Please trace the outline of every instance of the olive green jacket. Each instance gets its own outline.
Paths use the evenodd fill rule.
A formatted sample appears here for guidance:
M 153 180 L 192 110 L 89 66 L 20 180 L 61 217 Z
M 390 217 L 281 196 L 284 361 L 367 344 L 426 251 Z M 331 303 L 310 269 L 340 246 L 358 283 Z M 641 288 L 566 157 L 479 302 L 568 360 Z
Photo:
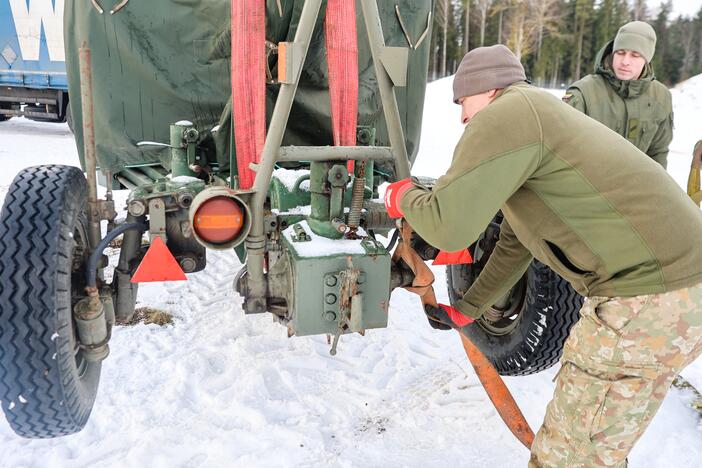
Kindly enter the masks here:
M 417 183 L 405 193 L 400 202 L 405 218 L 421 237 L 434 246 L 447 251 L 457 251 L 474 243 L 498 210 L 502 210 L 505 220 L 497 246 L 479 277 L 456 307 L 471 318 L 479 316 L 517 282 L 534 257 L 551 267 L 584 296 L 634 296 L 674 290 L 702 282 L 702 213 L 661 167 L 619 135 L 547 93 L 524 83 L 517 83 L 508 87 L 470 121 L 455 150 L 451 166 L 431 190 Z
M 568 89 L 563 99 L 567 103 L 625 137 L 637 147 L 665 168 L 667 164 L 668 149 L 673 136 L 673 117 L 671 93 L 666 87 L 655 79 L 651 66 L 647 64 L 641 79 L 625 81 L 617 79 L 611 67 L 613 41 L 603 47 L 597 55 L 595 72 L 572 84 Z

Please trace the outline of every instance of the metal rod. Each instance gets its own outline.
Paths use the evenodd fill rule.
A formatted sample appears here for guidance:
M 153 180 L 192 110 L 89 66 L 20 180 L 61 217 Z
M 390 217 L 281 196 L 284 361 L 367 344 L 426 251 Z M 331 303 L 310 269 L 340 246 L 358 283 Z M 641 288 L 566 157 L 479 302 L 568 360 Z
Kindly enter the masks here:
M 84 41 L 79 50 L 80 80 L 83 134 L 84 158 L 88 189 L 88 215 L 89 225 L 88 234 L 91 246 L 95 246 L 100 242 L 101 236 L 97 194 L 97 164 L 95 146 L 92 79 L 90 50 Z
M 418 39 L 414 47 L 415 50 L 419 48 L 422 43 L 427 36 L 430 28 L 432 24 L 431 21 L 431 17 L 432 15 L 431 10 L 428 14 L 427 21 L 427 26 L 423 32 Z
M 118 175 L 114 177 L 123 185 L 127 188 L 127 189 L 132 190 L 138 187 L 138 186 L 129 180 L 125 177 Z
M 139 168 L 143 173 L 155 181 L 162 179 L 166 176 L 165 175 L 158 171 L 156 168 L 148 166 L 143 166 Z
M 98 12 L 99 14 L 103 14 L 105 12 L 96 0 L 91 0 L 91 2 L 94 7 Z
M 266 286 L 264 275 L 264 248 L 265 244 L 264 225 L 264 204 L 271 178 L 280 148 L 293 102 L 297 89 L 302 67 L 298 67 L 292 84 L 281 84 L 280 91 L 277 98 L 269 127 L 260 163 L 253 186 L 254 192 L 251 205 L 252 211 L 252 229 L 246 240 L 247 256 L 248 284 L 249 296 L 252 300 L 250 304 L 244 304 L 248 312 L 255 312 L 265 308 Z M 308 0 L 304 2 L 294 41 L 302 46 L 304 62 L 322 1 L 318 0 Z
M 133 169 L 129 168 L 125 168 L 120 174 L 125 178 L 134 184 L 138 186 L 150 185 L 154 182 L 148 177 Z
M 130 0 L 122 0 L 121 2 L 114 6 L 113 7 L 110 11 L 110 14 L 113 15 L 123 8 L 128 2 Z
M 312 161 L 358 160 L 393 160 L 394 158 L 392 151 L 389 147 L 380 147 L 358 146 L 354 147 L 338 146 L 325 146 L 321 147 L 309 146 L 286 146 L 280 148 L 277 160 L 279 162 Z
M 391 79 L 387 73 L 381 61 L 381 50 L 385 46 L 381 23 L 377 4 L 377 0 L 361 0 L 361 6 L 372 54 L 375 73 L 378 84 L 390 142 L 395 161 L 395 168 L 397 179 L 404 179 L 410 177 L 410 168 L 398 106 Z
M 51 105 L 55 105 L 57 101 L 51 98 L 27 98 L 21 97 L 22 101 L 25 103 L 46 104 Z M 13 96 L 0 96 L 0 102 L 17 102 L 17 97 Z
M 404 23 L 400 10 L 399 5 L 395 4 L 395 10 L 398 21 L 403 32 L 410 48 L 411 49 L 415 48 L 410 37 L 407 29 Z

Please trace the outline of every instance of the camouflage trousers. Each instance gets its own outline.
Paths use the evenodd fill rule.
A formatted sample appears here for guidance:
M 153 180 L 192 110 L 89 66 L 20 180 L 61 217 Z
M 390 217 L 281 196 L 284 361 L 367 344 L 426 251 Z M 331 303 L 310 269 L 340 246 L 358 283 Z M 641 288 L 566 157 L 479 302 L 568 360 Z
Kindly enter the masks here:
M 660 406 L 673 380 L 682 369 L 702 353 L 702 285 L 666 293 L 625 298 L 619 297 L 611 298 L 591 297 L 586 299 L 581 310 L 581 319 L 573 328 L 565 345 L 553 399 L 548 405 L 544 422 L 533 444 L 529 467 L 626 467 L 626 456 L 643 433 Z

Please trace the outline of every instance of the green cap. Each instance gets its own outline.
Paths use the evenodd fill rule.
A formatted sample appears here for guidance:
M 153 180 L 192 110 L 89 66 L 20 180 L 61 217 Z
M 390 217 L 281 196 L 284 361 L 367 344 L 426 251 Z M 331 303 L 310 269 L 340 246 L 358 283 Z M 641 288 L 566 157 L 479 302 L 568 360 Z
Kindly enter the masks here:
M 613 51 L 622 50 L 622 49 L 634 51 L 640 54 L 650 63 L 655 53 L 656 38 L 656 34 L 652 26 L 647 23 L 640 21 L 633 21 L 626 24 L 619 29 L 614 41 L 613 47 Z

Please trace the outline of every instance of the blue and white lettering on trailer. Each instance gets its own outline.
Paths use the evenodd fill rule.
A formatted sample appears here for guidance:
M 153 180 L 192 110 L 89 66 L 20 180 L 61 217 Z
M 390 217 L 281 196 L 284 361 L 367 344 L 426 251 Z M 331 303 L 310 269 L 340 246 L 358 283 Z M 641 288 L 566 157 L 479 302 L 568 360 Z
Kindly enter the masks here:
M 61 122 L 68 120 L 70 126 L 70 110 L 68 104 L 68 92 L 63 35 L 63 15 L 65 0 L 0 0 L 0 120 L 22 115 L 31 119 Z

